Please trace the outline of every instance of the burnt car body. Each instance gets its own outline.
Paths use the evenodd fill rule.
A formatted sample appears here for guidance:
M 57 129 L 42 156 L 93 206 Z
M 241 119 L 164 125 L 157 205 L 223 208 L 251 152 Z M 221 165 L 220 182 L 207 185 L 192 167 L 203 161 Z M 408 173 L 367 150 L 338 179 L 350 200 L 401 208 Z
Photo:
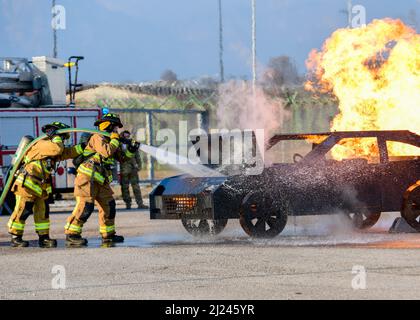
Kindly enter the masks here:
M 219 233 L 224 227 L 228 219 L 239 219 L 243 228 L 249 235 L 259 237 L 273 237 L 280 233 L 286 224 L 288 216 L 313 215 L 345 213 L 358 228 L 367 228 L 375 224 L 382 212 L 401 211 L 404 193 L 420 179 L 420 159 L 419 155 L 404 157 L 391 157 L 389 153 L 389 142 L 420 148 L 420 136 L 408 131 L 356 131 L 354 132 L 337 132 L 306 134 L 274 135 L 268 142 L 265 149 L 266 153 L 279 143 L 285 141 L 307 141 L 312 139 L 317 142 L 311 143 L 311 150 L 304 156 L 294 154 L 292 163 L 274 163 L 265 167 L 261 174 L 255 175 L 239 174 L 221 177 L 193 177 L 184 175 L 166 178 L 150 193 L 150 219 L 182 219 L 185 228 L 192 233 Z M 374 161 L 365 157 L 346 159 L 339 161 L 327 158 L 333 148 L 350 139 L 370 139 L 378 147 Z

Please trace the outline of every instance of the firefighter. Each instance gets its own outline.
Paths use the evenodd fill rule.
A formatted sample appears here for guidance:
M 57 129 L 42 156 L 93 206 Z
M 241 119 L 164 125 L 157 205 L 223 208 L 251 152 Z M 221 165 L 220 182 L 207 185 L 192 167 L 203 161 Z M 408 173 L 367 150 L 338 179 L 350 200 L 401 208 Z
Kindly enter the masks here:
M 99 230 L 102 237 L 102 241 L 105 245 L 125 241 L 122 236 L 116 235 L 115 228 L 116 203 L 113 197 L 113 192 L 110 186 L 112 179 L 112 168 L 115 163 L 114 159 L 123 162 L 133 157 L 138 149 L 140 144 L 121 139 L 117 129 L 123 127 L 119 115 L 108 113 L 99 120 L 95 122 L 95 126 L 98 126 L 100 131 L 104 131 L 110 133 L 110 138 L 99 134 L 93 134 L 89 140 L 83 153 L 83 157 L 77 170 L 77 175 L 75 181 L 75 189 L 76 205 L 72 213 L 67 219 L 67 223 L 65 226 L 66 242 L 67 246 L 85 246 L 89 242 L 81 236 L 84 223 L 88 220 L 92 213 L 96 203 L 99 213 Z M 121 147 L 122 143 L 130 143 L 124 153 Z
M 142 200 L 141 190 L 139 186 L 139 174 L 138 172 L 141 167 L 141 159 L 139 151 L 136 151 L 135 156 L 129 160 L 125 162 L 121 163 L 121 188 L 122 196 L 128 210 L 131 209 L 131 199 L 129 187 L 130 187 L 130 183 L 135 197 L 135 199 L 139 209 L 148 209 L 148 207 L 143 204 L 143 198 Z M 129 131 L 124 131 L 121 133 L 121 137 L 126 140 L 131 140 L 131 135 Z M 123 148 L 127 145 L 124 145 L 123 147 Z
M 34 215 L 35 229 L 39 237 L 39 247 L 57 247 L 57 241 L 49 237 L 50 222 L 49 217 L 49 203 L 48 198 L 52 194 L 51 173 L 55 166 L 56 162 L 76 157 L 83 152 L 83 145 L 79 145 L 71 147 L 64 147 L 64 141 L 70 138 L 69 133 L 58 135 L 56 130 L 71 128 L 60 122 L 53 122 L 42 127 L 42 131 L 50 138 L 39 141 L 28 150 L 24 159 L 24 164 L 17 173 L 17 177 L 12 189 L 16 197 L 16 203 L 15 208 L 8 222 L 8 230 L 11 235 L 11 245 L 15 247 L 27 247 L 30 243 L 22 239 L 27 218 L 32 214 Z

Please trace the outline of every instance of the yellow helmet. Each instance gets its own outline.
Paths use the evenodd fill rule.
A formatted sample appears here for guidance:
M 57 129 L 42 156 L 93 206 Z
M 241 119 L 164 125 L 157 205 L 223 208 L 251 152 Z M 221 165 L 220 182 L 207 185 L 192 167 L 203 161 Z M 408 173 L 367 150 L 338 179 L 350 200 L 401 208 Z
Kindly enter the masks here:
M 121 128 L 123 127 L 123 125 L 118 114 L 109 113 L 105 115 L 100 119 L 95 122 L 94 125 L 99 127 L 99 129 L 103 131 L 110 127 L 111 124 L 113 124 Z
M 46 133 L 51 130 L 55 130 L 66 129 L 71 128 L 71 127 L 61 122 L 56 121 L 58 122 L 53 122 L 49 124 L 44 125 L 42 128 L 42 132 L 45 133 Z M 68 139 L 70 138 L 70 134 L 68 133 L 64 133 L 66 134 L 62 134 L 62 135 L 64 139 Z

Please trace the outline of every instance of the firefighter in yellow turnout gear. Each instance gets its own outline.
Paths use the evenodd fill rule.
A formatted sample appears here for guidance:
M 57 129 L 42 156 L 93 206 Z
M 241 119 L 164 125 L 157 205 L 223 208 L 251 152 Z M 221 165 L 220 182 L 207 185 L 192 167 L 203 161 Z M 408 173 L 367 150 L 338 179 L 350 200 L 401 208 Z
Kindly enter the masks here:
M 12 236 L 11 245 L 15 247 L 27 247 L 30 243 L 22 239 L 25 227 L 25 223 L 29 215 L 34 214 L 35 229 L 39 237 L 39 247 L 57 247 L 57 242 L 49 237 L 50 222 L 49 217 L 49 205 L 48 200 L 49 196 L 52 192 L 51 177 L 51 173 L 58 161 L 74 158 L 83 152 L 83 146 L 79 145 L 67 148 L 64 145 L 63 141 L 69 138 L 69 134 L 57 135 L 55 131 L 71 127 L 59 122 L 55 122 L 43 126 L 42 131 L 48 135 L 49 139 L 41 140 L 31 147 L 28 151 L 24 159 L 24 163 L 18 172 L 12 190 L 16 197 L 16 205 L 13 213 L 8 222 L 8 231 Z
M 116 235 L 115 228 L 116 203 L 113 197 L 113 192 L 110 186 L 112 179 L 112 167 L 115 163 L 115 159 L 122 162 L 133 157 L 139 147 L 139 143 L 132 143 L 121 138 L 117 131 L 123 126 L 118 115 L 109 113 L 96 122 L 94 126 L 99 126 L 99 130 L 111 133 L 110 138 L 97 134 L 91 136 L 84 151 L 82 160 L 77 170 L 77 175 L 75 181 L 75 188 L 76 206 L 71 214 L 67 219 L 67 223 L 65 226 L 66 242 L 67 246 L 82 246 L 87 245 L 87 239 L 81 237 L 82 230 L 84 223 L 88 220 L 92 213 L 96 204 L 98 208 L 99 224 L 99 230 L 102 237 L 103 243 L 109 243 L 124 242 L 124 237 Z M 125 143 L 129 144 L 127 149 L 124 153 L 121 147 L 121 143 Z

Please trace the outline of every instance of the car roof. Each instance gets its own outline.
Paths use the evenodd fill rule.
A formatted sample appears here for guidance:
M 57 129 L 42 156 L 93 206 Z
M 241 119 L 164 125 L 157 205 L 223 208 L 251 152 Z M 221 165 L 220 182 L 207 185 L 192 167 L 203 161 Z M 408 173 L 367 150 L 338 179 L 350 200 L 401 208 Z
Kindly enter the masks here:
M 379 137 L 389 140 L 406 140 L 407 138 L 412 139 L 420 140 L 420 136 L 419 135 L 408 130 L 372 130 L 370 131 L 338 131 L 319 133 L 286 134 L 277 134 L 272 136 L 269 140 L 266 147 L 269 149 L 280 141 L 287 140 L 312 140 L 316 141 L 317 138 L 324 138 L 323 140 L 328 137 L 333 136 L 339 139 L 348 138 Z

